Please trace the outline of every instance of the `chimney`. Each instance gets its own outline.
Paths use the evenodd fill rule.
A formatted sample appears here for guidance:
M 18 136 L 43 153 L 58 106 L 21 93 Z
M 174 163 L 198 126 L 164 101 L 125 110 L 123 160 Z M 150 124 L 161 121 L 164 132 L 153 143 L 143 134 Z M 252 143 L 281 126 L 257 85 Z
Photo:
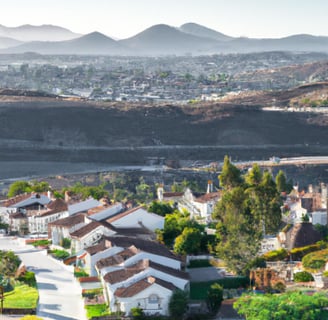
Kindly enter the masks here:
M 47 197 L 50 199 L 52 199 L 52 194 L 50 190 L 48 190 L 47 193 Z
M 213 191 L 213 181 L 212 180 L 208 180 L 207 191 L 207 193 L 212 193 Z
M 308 187 L 308 191 L 309 193 L 313 193 L 313 187 L 311 183 Z
M 163 201 L 164 197 L 163 196 L 164 191 L 163 187 L 163 183 L 162 185 L 161 183 L 157 189 L 157 196 L 159 201 Z
M 67 204 L 69 202 L 71 198 L 70 197 L 69 191 L 65 191 L 65 199 L 64 199 Z

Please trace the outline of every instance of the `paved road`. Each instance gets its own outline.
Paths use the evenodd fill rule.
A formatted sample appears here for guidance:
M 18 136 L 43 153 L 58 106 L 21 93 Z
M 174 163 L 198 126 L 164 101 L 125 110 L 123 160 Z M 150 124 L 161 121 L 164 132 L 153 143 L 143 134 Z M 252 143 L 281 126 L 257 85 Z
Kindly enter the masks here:
M 35 272 L 39 291 L 39 303 L 37 315 L 46 320 L 82 320 L 86 319 L 83 303 L 80 292 L 80 288 L 73 275 L 65 266 L 46 255 L 44 251 L 39 251 L 30 246 L 23 245 L 17 240 L 5 237 L 3 238 L 0 237 L 0 250 L 12 250 L 17 253 L 28 269 Z

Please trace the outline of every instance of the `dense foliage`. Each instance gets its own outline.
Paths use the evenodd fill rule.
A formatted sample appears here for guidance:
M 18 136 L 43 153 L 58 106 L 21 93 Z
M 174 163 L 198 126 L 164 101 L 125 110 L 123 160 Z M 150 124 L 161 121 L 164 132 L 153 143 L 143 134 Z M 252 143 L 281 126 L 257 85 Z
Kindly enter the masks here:
M 11 277 L 15 275 L 16 271 L 19 266 L 21 262 L 21 261 L 18 256 L 13 253 L 15 252 L 9 251 L 4 251 L 0 250 L 0 274 L 4 276 L 5 277 Z
M 223 299 L 223 287 L 221 286 L 217 283 L 216 283 L 212 285 L 208 291 L 206 301 L 207 306 L 209 310 L 212 314 L 216 314 L 218 311 L 221 305 L 221 303 Z
M 176 253 L 184 255 L 187 254 L 208 253 L 211 247 L 214 247 L 217 240 L 215 236 L 207 235 L 205 231 L 205 226 L 200 224 L 196 220 L 190 219 L 190 215 L 187 211 L 182 213 L 176 210 L 171 214 L 166 214 L 163 230 L 157 230 L 157 240 L 171 248 L 173 248 Z
M 29 182 L 27 181 L 16 181 L 11 184 L 9 188 L 7 196 L 10 198 L 20 194 L 32 192 L 40 193 L 41 192 L 45 192 L 51 189 L 48 183 L 43 181 L 42 182 L 34 181 Z
M 234 308 L 237 309 L 238 313 L 246 317 L 247 320 L 266 320 L 270 319 L 279 320 L 295 319 L 302 320 L 316 320 L 327 319 L 328 315 L 328 311 L 326 309 L 328 306 L 328 297 L 323 293 L 316 293 L 311 296 L 301 292 L 289 292 L 277 295 L 245 295 L 238 299 L 234 304 Z
M 314 279 L 311 273 L 310 273 L 306 271 L 300 271 L 302 272 L 298 272 L 294 274 L 294 281 L 297 282 L 309 282 L 314 280 Z
M 248 262 L 253 259 L 259 249 L 260 242 L 264 234 L 275 233 L 279 228 L 281 220 L 281 211 L 282 199 L 281 199 L 275 183 L 271 174 L 266 171 L 262 173 L 258 165 L 255 164 L 252 169 L 248 171 L 247 175 L 242 176 L 238 168 L 234 166 L 226 155 L 219 179 L 223 192 L 221 200 L 218 202 L 212 215 L 218 222 L 216 227 L 219 241 L 215 251 L 220 258 L 224 260 L 227 267 L 238 274 L 241 274 L 246 272 Z
M 186 292 L 181 290 L 176 290 L 172 295 L 169 304 L 169 310 L 170 316 L 174 319 L 178 320 L 183 319 L 183 315 L 186 313 L 187 309 L 188 300 L 188 296 Z
M 326 264 L 327 259 L 328 261 L 328 249 L 324 249 L 322 250 L 316 251 L 308 254 L 303 257 L 302 262 L 303 267 L 306 268 L 313 270 L 318 270 L 323 269 Z
M 269 251 L 263 254 L 263 259 L 264 257 L 265 261 L 278 261 L 285 260 L 288 256 L 288 252 L 286 249 L 282 248 L 280 249 Z
M 170 214 L 173 213 L 174 209 L 170 204 L 163 202 L 156 201 L 152 201 L 148 207 L 148 211 L 159 215 L 165 217 L 166 214 Z

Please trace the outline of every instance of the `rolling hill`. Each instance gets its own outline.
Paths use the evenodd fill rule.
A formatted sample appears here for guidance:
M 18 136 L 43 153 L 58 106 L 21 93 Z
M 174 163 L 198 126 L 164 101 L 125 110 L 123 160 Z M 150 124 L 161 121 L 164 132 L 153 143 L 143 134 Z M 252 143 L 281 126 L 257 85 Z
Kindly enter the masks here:
M 0 36 L 13 39 L 0 39 L 0 47 L 1 53 L 14 53 L 33 52 L 45 54 L 119 55 L 143 55 L 147 56 L 170 55 L 201 55 L 227 53 L 246 53 L 276 51 L 305 52 L 328 52 L 328 37 L 302 34 L 275 39 L 235 38 L 195 23 L 186 23 L 178 28 L 163 24 L 154 25 L 139 33 L 127 39 L 115 40 L 103 34 L 96 32 L 83 36 L 74 33 L 67 29 L 50 25 L 35 26 L 27 25 L 14 28 L 10 28 L 0 25 Z M 15 40 L 24 41 L 24 44 L 14 43 Z
M 108 55 L 125 54 L 129 51 L 121 45 L 116 41 L 98 32 L 94 32 L 72 40 L 53 42 L 48 42 L 38 41 L 25 43 L 18 46 L 9 48 L 1 51 L 4 53 L 14 53 L 35 52 L 43 54 L 69 54 L 92 55 Z
M 121 43 L 130 48 L 133 49 L 136 54 L 147 54 L 145 55 L 154 54 L 179 54 L 194 53 L 196 52 L 200 54 L 211 51 L 211 48 L 217 45 L 217 41 L 210 39 L 196 36 L 183 32 L 176 28 L 162 24 L 155 25 L 132 37 L 124 40 L 120 40 Z
M 58 26 L 50 25 L 42 25 L 38 26 L 30 25 L 24 25 L 16 27 L 7 27 L 0 24 L 0 36 L 7 37 L 26 42 L 33 41 L 61 41 L 68 40 L 82 36 L 67 29 Z

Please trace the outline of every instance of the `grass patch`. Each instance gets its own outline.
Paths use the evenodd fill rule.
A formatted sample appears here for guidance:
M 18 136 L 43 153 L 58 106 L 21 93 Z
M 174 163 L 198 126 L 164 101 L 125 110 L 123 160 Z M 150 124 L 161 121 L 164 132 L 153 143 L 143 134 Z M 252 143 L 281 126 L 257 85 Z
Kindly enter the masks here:
M 110 313 L 107 305 L 105 304 L 97 304 L 95 305 L 86 305 L 85 308 L 87 312 L 87 317 L 88 319 L 92 319 L 93 317 L 97 317 L 110 315 Z
M 25 309 L 33 309 L 37 307 L 38 299 L 38 293 L 37 289 L 29 286 L 25 284 L 16 284 L 14 290 L 4 294 L 4 308 Z
M 74 276 L 78 278 L 81 277 L 88 277 L 89 275 L 86 271 L 82 269 L 77 267 L 77 268 L 74 269 Z
M 55 258 L 61 260 L 63 260 L 69 257 L 70 255 L 67 251 L 63 250 L 54 249 L 56 250 L 51 250 L 49 253 Z
M 212 284 L 217 283 L 220 285 L 225 289 L 237 289 L 241 287 L 243 288 L 247 287 L 249 283 L 249 279 L 245 277 L 230 277 L 232 278 L 227 278 L 219 279 L 214 281 L 202 282 L 191 282 L 190 285 L 190 299 L 193 300 L 205 300 L 207 296 L 207 293 L 210 288 Z

